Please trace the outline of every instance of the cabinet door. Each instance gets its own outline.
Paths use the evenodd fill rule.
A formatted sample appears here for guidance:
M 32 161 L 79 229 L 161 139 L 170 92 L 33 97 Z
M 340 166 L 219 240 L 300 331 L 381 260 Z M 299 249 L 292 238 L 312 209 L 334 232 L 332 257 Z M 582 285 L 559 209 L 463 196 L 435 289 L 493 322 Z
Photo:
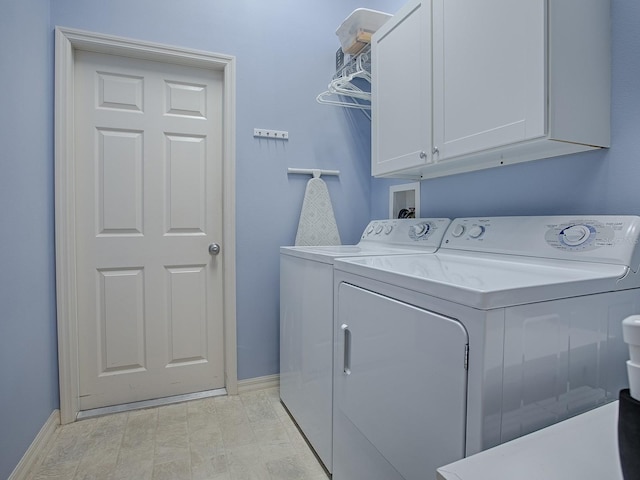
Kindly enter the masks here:
M 431 160 L 431 79 L 430 73 L 431 57 L 431 9 L 430 0 L 411 0 L 372 37 L 372 176 L 382 175 L 424 164 Z
M 434 146 L 439 150 L 434 160 L 438 162 L 451 158 L 543 136 L 546 131 L 546 75 L 545 60 L 546 38 L 545 22 L 546 14 L 546 0 L 487 0 L 480 2 L 476 0 L 433 0 L 433 102 Z

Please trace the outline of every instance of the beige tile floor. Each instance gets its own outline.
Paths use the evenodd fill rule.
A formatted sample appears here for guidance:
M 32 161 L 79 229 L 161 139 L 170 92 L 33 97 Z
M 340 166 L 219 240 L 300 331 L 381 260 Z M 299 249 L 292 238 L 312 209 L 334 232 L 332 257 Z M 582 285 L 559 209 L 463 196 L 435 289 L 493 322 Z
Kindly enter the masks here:
M 147 480 L 327 480 L 327 475 L 280 403 L 278 389 L 273 388 L 226 397 L 217 397 L 84 420 L 58 428 L 40 465 L 35 468 L 31 477 L 35 480 L 120 480 L 124 479 Z

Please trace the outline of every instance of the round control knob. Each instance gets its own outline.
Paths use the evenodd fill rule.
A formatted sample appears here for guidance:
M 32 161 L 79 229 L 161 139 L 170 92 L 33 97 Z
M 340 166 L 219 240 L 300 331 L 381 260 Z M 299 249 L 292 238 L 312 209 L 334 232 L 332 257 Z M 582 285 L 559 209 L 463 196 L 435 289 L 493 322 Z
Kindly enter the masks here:
M 452 232 L 451 232 L 454 237 L 459 237 L 465 232 L 465 228 L 463 225 L 459 224 L 458 224 L 453 228 Z
M 590 235 L 590 230 L 587 226 L 583 225 L 575 225 L 567 228 L 561 232 L 564 239 L 564 243 L 570 246 L 575 246 L 580 245 L 588 239 Z
M 412 226 L 412 232 L 414 233 L 415 237 L 421 237 L 427 234 L 430 230 L 430 225 L 427 223 L 421 223 Z
M 371 234 L 372 233 L 374 229 L 374 225 L 372 223 L 367 229 L 366 233 L 369 234 Z
M 383 226 L 382 225 L 378 225 L 375 229 L 375 234 L 378 234 L 382 232 L 383 228 Z
M 393 229 L 393 225 L 386 225 L 384 231 L 385 234 L 388 235 L 390 234 Z
M 468 233 L 471 238 L 478 238 L 484 233 L 485 229 L 483 226 L 475 225 L 469 229 L 469 233 Z

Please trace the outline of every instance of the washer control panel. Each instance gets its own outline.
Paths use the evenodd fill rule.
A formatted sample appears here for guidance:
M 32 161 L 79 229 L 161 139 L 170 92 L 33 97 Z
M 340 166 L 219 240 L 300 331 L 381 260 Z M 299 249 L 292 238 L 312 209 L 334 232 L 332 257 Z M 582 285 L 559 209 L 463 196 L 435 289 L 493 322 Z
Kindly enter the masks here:
M 616 236 L 616 229 L 620 228 L 621 224 L 613 222 L 604 223 L 600 221 L 592 219 L 578 219 L 580 220 L 550 226 L 545 235 L 545 239 L 548 244 L 556 249 L 568 251 L 589 251 L 601 248 L 606 248 L 614 245 Z
M 637 256 L 640 260 L 640 248 L 636 251 L 640 238 L 640 216 L 602 216 L 580 217 L 556 216 L 524 217 L 483 217 L 454 219 L 448 229 L 443 240 L 442 248 L 493 253 L 499 253 L 557 259 L 566 259 L 597 262 L 623 263 L 628 266 L 631 258 Z
M 494 218 L 486 217 L 488 218 L 462 218 L 453 220 L 446 234 L 445 241 L 448 246 L 463 245 L 469 245 L 474 240 L 478 240 L 479 243 L 484 244 L 486 234 L 493 231 Z
M 438 218 L 420 218 L 416 219 L 401 219 L 375 220 L 369 223 L 365 229 L 361 237 L 361 241 L 407 246 L 426 245 L 439 247 L 446 230 L 450 223 L 450 219 Z

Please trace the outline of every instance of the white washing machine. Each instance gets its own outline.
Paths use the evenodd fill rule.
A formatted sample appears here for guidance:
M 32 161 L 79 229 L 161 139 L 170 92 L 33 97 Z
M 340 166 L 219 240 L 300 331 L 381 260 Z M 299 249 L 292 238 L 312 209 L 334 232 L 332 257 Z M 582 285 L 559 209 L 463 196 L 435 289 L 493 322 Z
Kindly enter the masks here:
M 597 216 L 589 217 L 510 217 L 453 219 L 437 253 L 431 255 L 383 256 L 335 260 L 334 445 L 333 480 L 413 480 L 435 478 L 436 468 L 616 399 L 620 389 L 627 387 L 626 362 L 629 354 L 622 338 L 621 320 L 640 311 L 640 248 L 640 216 Z
M 305 247 L 280 247 L 280 398 L 327 469 L 332 471 L 332 386 L 333 364 L 333 263 L 336 258 L 349 256 L 394 255 L 416 253 L 428 254 L 436 251 L 450 222 L 450 219 L 414 219 L 380 220 L 370 222 L 357 245 Z

